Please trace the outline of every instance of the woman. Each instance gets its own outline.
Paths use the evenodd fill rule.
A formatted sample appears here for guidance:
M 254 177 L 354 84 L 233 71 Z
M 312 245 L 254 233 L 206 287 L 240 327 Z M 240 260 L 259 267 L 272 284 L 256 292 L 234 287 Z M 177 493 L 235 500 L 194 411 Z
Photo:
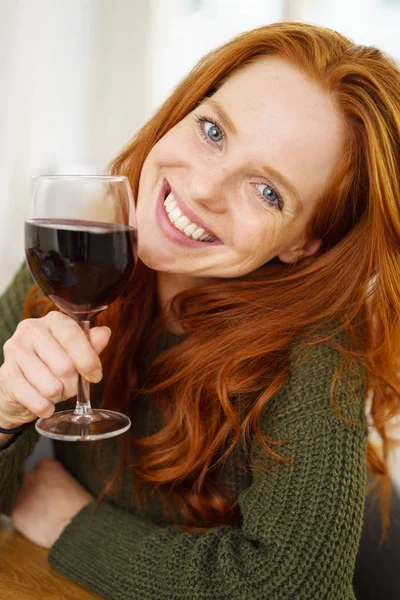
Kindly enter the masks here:
M 112 165 L 112 172 L 129 176 L 137 201 L 140 262 L 128 292 L 101 317 L 88 342 L 77 325 L 39 297 L 23 269 L 0 302 L 5 361 L 0 371 L 0 425 L 3 429 L 1 458 L 1 509 L 12 509 L 13 523 L 25 536 L 50 549 L 49 562 L 66 576 L 110 599 L 353 598 L 352 577 L 362 524 L 367 463 L 387 483 L 385 420 L 398 411 L 399 390 L 394 360 L 399 351 L 400 119 L 400 73 L 377 49 L 357 46 L 334 31 L 298 23 L 280 23 L 245 33 L 203 59 Z M 99 401 L 133 416 L 130 434 L 95 445 L 56 443 L 57 461 L 43 461 L 20 487 L 22 463 L 38 440 L 32 424 L 14 436 L 6 431 L 53 413 L 55 404 L 75 395 L 77 371 L 96 383 L 102 376 L 99 356 L 103 349 L 104 378 L 98 387 Z M 384 454 L 367 447 L 366 390 L 373 391 L 371 416 L 384 441 Z M 25 298 L 24 319 L 17 325 Z

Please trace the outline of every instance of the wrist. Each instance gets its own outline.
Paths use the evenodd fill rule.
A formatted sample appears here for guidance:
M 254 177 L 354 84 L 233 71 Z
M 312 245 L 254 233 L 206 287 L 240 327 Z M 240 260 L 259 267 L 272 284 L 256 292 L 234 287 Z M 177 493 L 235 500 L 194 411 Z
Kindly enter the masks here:
M 10 443 L 14 437 L 15 437 L 31 424 L 30 422 L 18 426 L 11 429 L 10 427 L 4 428 L 0 427 L 0 450 L 6 448 Z
M 25 423 L 25 424 L 13 427 L 8 427 L 6 428 L 0 427 L 0 434 L 7 435 L 13 435 L 21 432 L 31 423 Z
M 0 432 L 2 429 L 5 434 L 9 431 L 7 430 L 12 430 L 23 427 L 28 423 L 24 422 L 19 422 L 15 420 L 9 418 L 3 414 L 0 414 Z
M 0 433 L 0 450 L 6 448 L 15 436 L 15 434 L 4 434 Z

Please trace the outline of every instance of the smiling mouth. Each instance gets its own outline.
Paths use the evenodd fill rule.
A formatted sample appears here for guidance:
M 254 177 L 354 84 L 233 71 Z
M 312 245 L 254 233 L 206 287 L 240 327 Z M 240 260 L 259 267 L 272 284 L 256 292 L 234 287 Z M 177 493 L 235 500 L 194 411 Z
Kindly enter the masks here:
M 189 238 L 200 242 L 211 243 L 219 240 L 218 238 L 187 217 L 178 206 L 169 186 L 168 185 L 166 192 L 166 197 L 163 204 L 170 223 L 179 231 Z

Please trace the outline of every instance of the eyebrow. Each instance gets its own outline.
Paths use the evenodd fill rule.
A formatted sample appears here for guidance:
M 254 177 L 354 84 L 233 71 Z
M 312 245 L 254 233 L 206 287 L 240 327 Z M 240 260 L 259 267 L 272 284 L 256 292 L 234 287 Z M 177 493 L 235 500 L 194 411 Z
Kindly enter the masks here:
M 303 208 L 299 193 L 293 184 L 282 174 L 271 166 L 263 165 L 263 169 L 266 174 L 277 182 L 278 185 L 286 190 L 294 199 L 297 205 L 297 211 L 301 212 Z M 224 128 L 234 135 L 237 136 L 237 130 L 233 122 L 220 103 L 216 100 L 212 98 L 209 98 L 202 104 L 211 106 L 217 115 Z
M 301 201 L 300 196 L 297 190 L 291 182 L 278 171 L 270 166 L 264 165 L 263 169 L 273 180 L 277 182 L 279 186 L 285 189 L 294 199 L 296 203 L 297 207 L 297 212 L 300 213 L 303 209 L 303 204 Z
M 211 106 L 214 110 L 225 129 L 229 130 L 233 135 L 237 136 L 237 131 L 235 126 L 233 122 L 220 103 L 216 99 L 209 98 L 203 103 Z

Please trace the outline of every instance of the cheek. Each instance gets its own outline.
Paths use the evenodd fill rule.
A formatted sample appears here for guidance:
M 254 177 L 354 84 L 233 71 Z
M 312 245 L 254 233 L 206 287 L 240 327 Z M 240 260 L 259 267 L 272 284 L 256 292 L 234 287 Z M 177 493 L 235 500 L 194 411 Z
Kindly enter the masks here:
M 162 137 L 153 148 L 151 152 L 152 158 L 155 163 L 160 166 L 188 166 L 190 157 L 195 158 L 199 153 L 199 143 L 190 126 L 183 121 L 176 126 Z
M 241 218 L 234 230 L 232 239 L 233 245 L 243 256 L 252 256 L 264 262 L 274 254 L 274 250 L 278 245 L 282 228 L 281 219 L 273 214 L 269 214 L 255 217 L 247 219 Z

